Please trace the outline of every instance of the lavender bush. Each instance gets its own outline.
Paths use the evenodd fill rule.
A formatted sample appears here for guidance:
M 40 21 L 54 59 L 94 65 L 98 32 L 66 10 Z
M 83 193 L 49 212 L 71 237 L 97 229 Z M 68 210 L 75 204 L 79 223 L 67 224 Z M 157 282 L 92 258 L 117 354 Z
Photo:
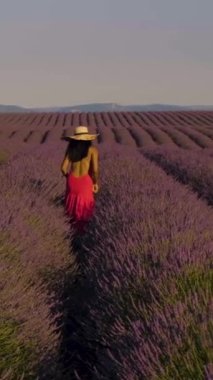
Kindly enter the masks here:
M 193 128 L 201 133 L 205 135 L 211 139 L 213 139 L 213 130 L 205 126 L 203 126 L 197 125 L 199 126 L 194 126 Z
M 98 342 L 96 366 L 89 369 L 95 379 L 204 379 L 205 371 L 212 359 L 210 333 L 211 290 L 212 272 L 210 268 L 210 254 L 212 250 L 212 229 L 213 215 L 211 209 L 197 199 L 195 195 L 167 176 L 161 170 L 140 157 L 124 154 L 117 151 L 116 176 L 112 168 L 114 160 L 107 157 L 107 151 L 103 162 L 102 195 L 99 199 L 97 212 L 93 226 L 93 238 L 85 241 L 85 250 L 88 251 L 84 269 L 86 286 L 95 290 L 85 318 L 81 321 L 86 342 L 95 338 Z
M 174 144 L 174 142 L 171 138 L 167 133 L 156 126 L 151 126 L 147 127 L 143 127 L 147 132 L 148 133 L 152 136 L 153 140 L 158 144 Z
M 212 149 L 202 150 L 202 152 L 191 151 L 187 151 L 180 149 L 169 148 L 161 147 L 163 148 L 148 149 L 144 150 L 144 154 L 149 158 L 154 161 L 159 165 L 167 171 L 165 172 L 172 174 L 176 178 L 185 184 L 187 184 L 202 197 L 206 199 L 212 206 L 213 202 L 213 170 L 212 161 L 213 151 Z
M 131 135 L 126 128 L 122 127 L 116 127 L 112 129 L 115 135 L 115 141 L 123 145 L 131 146 L 136 147 L 136 144 L 134 140 L 131 136 Z
M 178 126 L 177 129 L 182 132 L 188 136 L 199 146 L 203 148 L 213 148 L 213 142 L 211 138 L 200 132 L 194 129 L 194 128 Z
M 160 126 L 159 128 L 163 131 L 168 134 L 177 146 L 186 149 L 190 149 L 197 150 L 201 147 L 194 142 L 185 132 L 184 134 L 184 130 L 180 130 L 172 126 Z
M 0 325 L 0 377 L 13 380 L 19 379 L 23 375 L 25 379 L 35 379 L 36 373 L 41 379 L 54 378 L 60 378 L 56 366 L 58 350 L 60 339 L 59 323 L 61 319 L 61 306 L 64 284 L 68 275 L 74 278 L 77 270 L 70 248 L 71 231 L 64 215 L 63 209 L 57 207 L 54 203 L 55 196 L 63 191 L 64 183 L 57 173 L 59 166 L 53 164 L 51 145 L 48 154 L 49 161 L 43 151 L 31 148 L 31 153 L 18 153 L 0 168 L 1 193 L 0 198 L 0 273 L 0 302 L 1 306 Z

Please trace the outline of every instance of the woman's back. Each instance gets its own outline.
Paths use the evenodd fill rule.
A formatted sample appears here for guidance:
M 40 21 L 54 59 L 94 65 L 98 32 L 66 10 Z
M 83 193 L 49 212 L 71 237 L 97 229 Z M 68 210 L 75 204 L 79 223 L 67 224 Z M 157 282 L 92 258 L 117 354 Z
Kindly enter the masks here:
M 91 147 L 93 146 L 89 147 L 87 156 L 76 162 L 71 162 L 71 165 L 70 170 L 73 175 L 77 177 L 83 176 L 88 174 L 92 161 L 93 147 Z
M 77 161 L 70 161 L 70 173 L 77 177 L 83 176 L 89 174 L 95 179 L 95 183 L 97 182 L 98 168 L 98 150 L 95 146 L 90 146 L 88 150 L 87 156 Z

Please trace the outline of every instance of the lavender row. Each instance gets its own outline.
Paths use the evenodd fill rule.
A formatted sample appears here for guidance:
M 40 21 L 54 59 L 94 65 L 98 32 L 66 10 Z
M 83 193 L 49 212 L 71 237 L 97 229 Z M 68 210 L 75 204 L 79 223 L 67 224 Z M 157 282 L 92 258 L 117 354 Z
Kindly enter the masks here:
M 70 272 L 74 277 L 76 270 L 74 263 L 74 258 L 70 253 L 70 229 L 64 216 L 63 209 L 56 207 L 56 196 L 63 192 L 64 184 L 62 179 L 57 174 L 60 168 L 56 164 L 60 157 L 56 158 L 56 163 L 51 157 L 52 151 L 50 146 L 49 152 L 31 148 L 31 154 L 18 153 L 0 168 L 0 181 L 1 185 L 0 194 L 0 245 L 1 249 L 0 262 L 0 302 L 1 306 L 0 325 L 0 377 L 8 380 L 19 379 L 24 372 L 24 378 L 36 378 L 36 374 L 39 375 L 39 379 L 60 377 L 56 365 L 61 336 L 58 324 L 62 318 L 61 311 L 62 295 L 66 277 Z
M 168 173 L 173 175 L 176 178 L 185 184 L 187 184 L 203 198 L 205 198 L 212 206 L 213 202 L 213 159 L 212 161 L 213 150 L 209 149 L 201 151 L 186 151 L 181 149 L 177 149 L 165 147 L 159 147 L 161 148 L 147 149 L 144 151 L 146 156 L 157 163 L 160 166 Z
M 213 234 L 212 229 L 213 217 L 212 210 L 202 202 L 197 199 L 195 195 L 168 176 L 159 168 L 130 150 L 109 151 L 102 152 L 102 173 L 101 177 L 102 191 L 97 200 L 97 211 L 90 230 L 83 243 L 85 252 L 84 267 L 85 282 L 88 289 L 93 289 L 92 301 L 87 305 L 87 312 L 81 321 L 82 326 L 79 338 L 91 343 L 91 349 L 96 351 L 96 363 L 88 364 L 88 371 L 93 379 L 137 380 L 142 379 L 204 379 L 210 367 L 210 297 L 211 272 L 209 268 Z M 81 379 L 81 370 L 76 368 L 76 372 Z
M 66 126 L 82 124 L 89 124 L 95 120 L 96 124 L 102 123 L 113 126 L 117 125 L 121 125 L 123 120 L 130 117 L 139 116 L 144 126 L 145 125 L 187 125 L 191 126 L 198 125 L 212 127 L 213 119 L 213 112 L 186 112 L 180 111 L 182 112 L 106 112 L 62 113 L 64 112 L 56 113 L 34 113 L 16 114 L 10 113 L 4 114 L 0 114 L 0 128 L 3 129 L 15 125 L 31 127 L 34 123 L 36 126 L 51 127 L 56 125 L 61 127 Z

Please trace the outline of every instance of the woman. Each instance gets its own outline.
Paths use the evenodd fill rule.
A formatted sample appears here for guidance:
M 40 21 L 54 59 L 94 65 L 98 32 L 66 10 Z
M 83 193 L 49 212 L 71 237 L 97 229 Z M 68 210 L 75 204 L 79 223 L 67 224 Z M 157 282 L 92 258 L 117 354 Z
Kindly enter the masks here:
M 79 126 L 75 128 L 75 134 L 67 137 L 69 142 L 61 168 L 62 173 L 66 178 L 65 209 L 66 213 L 75 224 L 79 231 L 83 231 L 86 223 L 93 215 L 95 203 L 93 193 L 97 193 L 99 191 L 98 178 L 98 151 L 96 147 L 92 146 L 92 141 L 96 138 L 98 134 L 90 134 L 87 127 L 83 126 Z

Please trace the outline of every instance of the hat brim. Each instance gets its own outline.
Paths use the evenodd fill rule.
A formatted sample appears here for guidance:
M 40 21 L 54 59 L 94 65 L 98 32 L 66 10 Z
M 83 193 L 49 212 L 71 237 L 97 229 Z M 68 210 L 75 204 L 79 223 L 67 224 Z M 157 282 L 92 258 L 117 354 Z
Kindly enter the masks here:
M 77 135 L 65 136 L 64 139 L 67 140 L 73 139 L 76 140 L 88 141 L 95 140 L 99 134 L 99 133 L 97 134 L 85 134 Z

